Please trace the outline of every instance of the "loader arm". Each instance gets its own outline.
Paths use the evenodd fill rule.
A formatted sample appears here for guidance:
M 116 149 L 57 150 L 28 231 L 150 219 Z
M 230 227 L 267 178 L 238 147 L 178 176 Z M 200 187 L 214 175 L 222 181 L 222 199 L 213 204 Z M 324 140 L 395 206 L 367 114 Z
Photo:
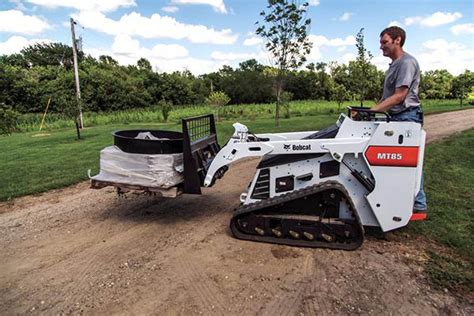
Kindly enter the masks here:
M 243 158 L 252 157 L 260 157 L 268 154 L 281 155 L 330 153 L 334 160 L 341 162 L 346 153 L 353 153 L 357 155 L 363 151 L 367 144 L 368 138 L 317 139 L 294 139 L 296 135 L 300 136 L 307 136 L 308 132 L 293 133 L 276 134 L 253 135 L 249 136 L 247 128 L 243 124 L 238 124 L 234 134 L 227 144 L 215 156 L 207 172 L 204 183 L 205 188 L 213 185 L 216 179 L 222 177 L 228 165 Z M 266 136 L 266 139 L 272 139 L 274 140 L 254 141 L 255 135 L 258 139 L 262 139 L 261 136 Z

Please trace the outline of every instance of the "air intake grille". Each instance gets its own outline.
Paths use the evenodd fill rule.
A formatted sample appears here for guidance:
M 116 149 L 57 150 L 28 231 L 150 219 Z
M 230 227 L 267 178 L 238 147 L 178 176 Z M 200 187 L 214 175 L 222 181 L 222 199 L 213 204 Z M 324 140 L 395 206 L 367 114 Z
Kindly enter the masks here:
M 270 170 L 268 169 L 261 169 L 258 177 L 253 191 L 251 197 L 253 199 L 268 199 L 270 195 Z

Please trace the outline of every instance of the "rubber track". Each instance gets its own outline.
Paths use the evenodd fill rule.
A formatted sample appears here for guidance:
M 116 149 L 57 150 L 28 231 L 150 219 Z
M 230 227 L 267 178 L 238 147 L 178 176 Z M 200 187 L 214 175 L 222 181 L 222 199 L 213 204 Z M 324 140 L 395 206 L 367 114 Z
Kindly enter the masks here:
M 303 189 L 276 196 L 276 197 L 242 206 L 236 209 L 230 223 L 230 228 L 235 237 L 239 239 L 264 242 L 307 247 L 336 249 L 347 250 L 354 250 L 358 248 L 362 245 L 364 237 L 364 231 L 352 200 L 345 187 L 336 181 L 331 180 L 325 182 L 310 186 Z M 238 227 L 238 218 L 243 215 L 247 214 L 284 203 L 322 192 L 331 189 L 338 189 L 343 195 L 342 199 L 346 201 L 352 214 L 356 221 L 356 230 L 359 234 L 359 238 L 353 243 L 347 244 L 332 242 L 308 241 L 299 239 L 281 238 L 270 236 L 264 236 L 242 233 Z

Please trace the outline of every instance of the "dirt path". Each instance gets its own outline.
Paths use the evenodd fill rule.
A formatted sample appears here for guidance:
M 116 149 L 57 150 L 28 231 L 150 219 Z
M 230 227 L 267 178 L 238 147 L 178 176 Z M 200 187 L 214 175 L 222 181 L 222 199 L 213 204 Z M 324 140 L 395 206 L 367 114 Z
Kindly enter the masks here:
M 369 238 L 360 250 L 351 252 L 298 248 L 240 241 L 229 236 L 228 223 L 242 190 L 246 187 L 253 174 L 256 161 L 247 161 L 233 167 L 217 187 L 206 189 L 202 196 L 184 196 L 169 200 L 131 195 L 127 199 L 117 198 L 113 189 L 90 190 L 85 183 L 35 196 L 28 196 L 0 205 L 0 313 L 5 314 L 42 313 L 51 314 L 65 313 L 168 314 L 310 315 L 323 314 L 474 314 L 473 305 L 455 299 L 450 293 L 430 288 L 422 273 L 426 256 L 417 246 L 417 241 L 407 237 L 392 241 Z M 426 126 L 431 141 L 456 131 L 474 127 L 474 110 L 428 116 Z

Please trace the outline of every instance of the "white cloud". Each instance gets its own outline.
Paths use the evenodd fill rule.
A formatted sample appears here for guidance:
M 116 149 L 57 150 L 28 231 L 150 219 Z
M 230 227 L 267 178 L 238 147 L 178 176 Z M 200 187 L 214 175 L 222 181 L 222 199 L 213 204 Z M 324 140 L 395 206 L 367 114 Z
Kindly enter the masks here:
M 439 38 L 441 39 L 430 40 L 426 41 L 427 42 L 422 43 L 422 47 L 432 51 L 437 51 L 456 50 L 460 50 L 466 48 L 462 44 L 455 42 L 449 42 L 444 39 Z
M 230 29 L 215 30 L 202 25 L 185 24 L 178 22 L 175 18 L 167 16 L 161 16 L 158 14 L 154 14 L 150 17 L 145 17 L 138 13 L 134 12 L 123 15 L 119 20 L 115 20 L 108 18 L 103 14 L 98 12 L 87 12 L 83 11 L 73 16 L 84 27 L 108 34 L 113 35 L 125 34 L 132 36 L 137 36 L 148 39 L 159 38 L 185 39 L 195 43 L 228 44 L 234 44 L 239 36 L 233 33 Z
M 347 47 L 348 46 L 341 46 L 337 48 L 337 51 L 340 52 L 345 51 Z
M 455 35 L 468 34 L 474 34 L 474 23 L 467 23 L 465 24 L 461 24 L 455 25 L 450 28 L 451 32 Z
M 166 44 L 156 44 L 152 49 L 152 57 L 162 58 L 165 59 L 170 59 L 183 58 L 188 56 L 189 55 L 189 51 L 184 47 L 180 45 L 174 44 L 164 45 Z
M 330 39 L 322 35 L 309 35 L 308 38 L 314 44 L 309 55 L 307 58 L 310 61 L 316 61 L 324 59 L 321 52 L 321 48 L 326 47 L 336 47 L 338 52 L 341 52 L 345 50 L 347 46 L 355 45 L 356 41 L 354 36 L 350 35 L 345 38 L 338 38 Z
M 9 55 L 13 54 L 18 53 L 24 48 L 30 45 L 32 45 L 38 43 L 51 43 L 52 41 L 48 39 L 33 39 L 29 40 L 21 36 L 15 36 L 17 35 L 10 37 L 7 41 L 3 42 L 0 42 L 0 55 Z
M 347 53 L 343 55 L 341 59 L 342 59 L 343 63 L 349 63 L 351 61 L 356 60 L 356 55 L 353 53 Z
M 388 68 L 391 61 L 390 59 L 380 54 L 381 55 L 374 56 L 374 57 L 371 61 L 379 70 L 386 71 Z
M 420 53 L 414 57 L 418 59 L 422 71 L 425 71 L 439 69 L 446 69 L 451 73 L 455 75 L 462 73 L 465 69 L 474 70 L 474 50 L 466 47 L 462 44 L 455 42 L 449 42 L 444 39 L 441 38 L 432 40 L 422 43 L 422 48 Z
M 437 26 L 451 23 L 461 18 L 462 18 L 462 14 L 458 12 L 451 13 L 449 12 L 436 12 L 431 15 L 422 17 L 420 16 L 409 17 L 404 20 L 406 25 L 418 24 L 424 27 L 433 27 Z
M 180 10 L 179 9 L 179 8 L 175 6 L 166 6 L 161 9 L 164 11 L 170 13 L 175 13 Z
M 246 46 L 251 46 L 258 45 L 263 43 L 263 39 L 260 37 L 256 36 L 252 36 L 244 40 L 243 45 Z
M 309 0 L 309 2 L 308 2 L 310 6 L 318 6 L 320 4 L 320 0 Z
M 171 4 L 177 4 L 175 5 L 183 4 L 187 4 L 202 5 L 202 4 L 206 5 L 210 5 L 213 9 L 213 10 L 217 12 L 226 14 L 227 13 L 227 9 L 226 8 L 223 0 L 171 0 Z
M 139 41 L 127 35 L 122 34 L 115 37 L 112 49 L 91 48 L 85 47 L 84 49 L 85 53 L 97 58 L 101 55 L 108 55 L 115 59 L 122 65 L 135 65 L 140 58 L 145 58 L 150 61 L 153 67 L 156 71 L 165 72 L 181 71 L 188 70 L 197 75 L 216 71 L 225 63 L 222 61 L 189 57 L 189 53 L 187 49 L 180 45 L 173 44 L 169 45 L 161 44 L 157 44 L 150 49 L 141 46 Z
M 128 35 L 121 34 L 121 35 L 116 36 L 112 45 L 112 51 L 117 54 L 121 55 L 125 55 L 132 56 L 140 52 L 140 42 L 137 40 L 133 39 Z
M 356 41 L 354 36 L 352 35 L 347 36 L 345 39 L 339 38 L 329 39 L 322 35 L 310 35 L 308 36 L 309 40 L 313 43 L 313 50 L 315 48 L 314 47 L 331 46 L 335 46 L 337 47 L 342 46 L 346 46 L 355 45 Z
M 339 17 L 339 21 L 348 21 L 353 14 L 354 16 L 354 13 L 347 12 L 345 13 L 341 16 Z
M 148 59 L 152 65 L 153 69 L 160 72 L 168 72 L 190 70 L 193 74 L 198 75 L 216 71 L 225 64 L 224 62 L 205 59 L 201 59 L 189 57 L 184 57 L 176 56 L 171 59 L 165 58 L 155 55 L 121 54 L 117 54 L 112 51 L 105 49 L 90 48 L 85 49 L 85 53 L 92 55 L 93 57 L 97 58 L 101 55 L 107 55 L 112 57 L 122 65 L 136 65 L 138 59 L 142 57 Z M 145 49 L 145 51 L 154 54 L 153 49 L 149 50 Z
M 226 53 L 218 51 L 215 51 L 211 53 L 211 57 L 213 60 L 228 61 L 241 61 L 250 59 L 254 59 L 261 60 L 268 56 L 263 52 L 257 53 Z
M 142 57 L 148 59 L 153 58 L 166 59 L 170 59 L 183 58 L 188 56 L 189 54 L 188 50 L 184 47 L 180 45 L 174 44 L 164 45 L 166 44 L 157 44 L 151 49 L 145 48 L 140 46 L 140 42 L 137 40 L 132 38 L 128 35 L 123 35 L 123 34 L 115 37 L 114 41 L 112 45 L 112 51 L 113 55 L 125 56 L 130 58 L 134 60 L 137 60 Z
M 415 16 L 413 17 L 409 17 L 404 20 L 404 22 L 407 26 L 419 23 L 423 18 L 419 16 Z
M 46 7 L 51 8 L 63 7 L 76 9 L 82 11 L 93 11 L 106 12 L 113 11 L 120 7 L 129 7 L 136 6 L 135 0 L 81 0 L 83 1 L 75 0 L 27 0 L 27 2 L 37 5 Z
M 0 32 L 7 32 L 12 33 L 29 35 L 38 34 L 52 27 L 47 22 L 35 16 L 24 15 L 23 12 L 16 10 L 9 10 L 7 11 L 0 11 Z
M 392 26 L 396 26 L 401 27 L 402 25 L 402 23 L 395 20 L 394 21 L 390 21 L 388 25 L 388 27 Z

